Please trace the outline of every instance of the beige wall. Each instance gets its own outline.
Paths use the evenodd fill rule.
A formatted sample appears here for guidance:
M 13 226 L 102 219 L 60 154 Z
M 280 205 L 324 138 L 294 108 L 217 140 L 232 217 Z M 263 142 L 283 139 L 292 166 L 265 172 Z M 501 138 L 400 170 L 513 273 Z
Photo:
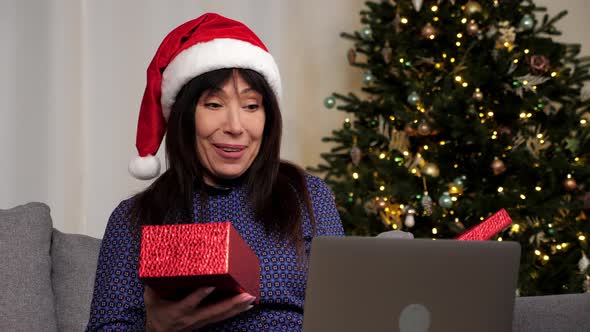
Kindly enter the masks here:
M 339 37 L 339 33 L 359 28 L 358 13 L 365 2 L 361 0 L 199 0 L 132 0 L 126 1 L 56 0 L 38 1 L 6 0 L 0 2 L 0 38 L 3 42 L 0 63 L 6 64 L 0 84 L 0 209 L 30 201 L 43 201 L 51 206 L 55 226 L 63 231 L 102 236 L 109 214 L 119 201 L 144 188 L 148 183 L 132 179 L 126 169 L 129 158 L 135 154 L 134 143 L 138 109 L 145 83 L 145 69 L 163 36 L 178 24 L 208 11 L 215 11 L 245 22 L 263 39 L 277 60 L 283 79 L 285 95 L 283 101 L 284 125 L 283 157 L 304 166 L 315 165 L 320 161 L 319 154 L 329 148 L 320 140 L 341 124 L 344 114 L 323 108 L 323 98 L 334 91 L 345 92 L 359 89 L 362 73 L 348 66 L 345 54 L 351 44 Z M 584 55 L 590 54 L 590 36 L 589 32 L 590 0 L 553 1 L 537 0 L 538 5 L 546 5 L 552 14 L 564 7 L 571 12 L 557 27 L 565 32 L 562 40 L 582 42 Z

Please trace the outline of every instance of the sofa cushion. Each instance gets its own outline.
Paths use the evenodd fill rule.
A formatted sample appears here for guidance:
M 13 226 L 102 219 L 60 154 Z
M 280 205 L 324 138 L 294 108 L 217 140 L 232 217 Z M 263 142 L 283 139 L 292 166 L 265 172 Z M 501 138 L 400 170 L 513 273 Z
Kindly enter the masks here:
M 57 331 L 53 295 L 51 284 L 51 265 L 50 248 L 52 232 L 52 224 L 49 207 L 41 203 L 31 203 L 0 211 L 0 267 L 2 271 L 0 278 L 0 331 Z
M 590 331 L 590 294 L 584 294 L 553 295 L 545 296 L 521 297 L 516 299 L 513 320 L 513 332 L 546 332 L 553 331 L 584 332 Z
M 83 331 L 88 323 L 91 302 L 98 256 L 101 240 L 84 235 L 72 234 L 66 234 L 54 229 L 51 252 L 53 268 L 52 273 L 53 291 L 55 295 L 57 322 L 59 331 Z

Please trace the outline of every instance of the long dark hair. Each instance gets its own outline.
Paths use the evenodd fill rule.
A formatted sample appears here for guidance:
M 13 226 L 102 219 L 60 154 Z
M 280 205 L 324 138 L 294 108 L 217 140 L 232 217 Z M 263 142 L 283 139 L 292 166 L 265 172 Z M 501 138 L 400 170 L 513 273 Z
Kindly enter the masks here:
M 209 89 L 220 88 L 234 75 L 238 74 L 256 91 L 262 95 L 265 114 L 265 122 L 262 141 L 259 152 L 249 169 L 240 179 L 246 189 L 257 221 L 262 222 L 267 233 L 274 233 L 293 244 L 301 254 L 303 247 L 303 231 L 302 222 L 305 212 L 309 217 L 315 233 L 315 220 L 303 170 L 292 164 L 280 160 L 280 147 L 282 132 L 282 119 L 277 99 L 264 77 L 255 71 L 247 69 L 219 69 L 195 77 L 184 86 L 178 94 L 167 123 L 167 132 L 165 141 L 168 169 L 148 188 L 135 196 L 132 214 L 135 225 L 157 225 L 169 222 L 171 214 L 177 215 L 180 213 L 192 219 L 193 190 L 200 190 L 204 199 L 207 197 L 203 177 L 205 170 L 198 157 L 195 145 L 196 134 L 195 127 L 195 109 L 201 95 Z M 207 203 L 201 200 L 200 204 Z

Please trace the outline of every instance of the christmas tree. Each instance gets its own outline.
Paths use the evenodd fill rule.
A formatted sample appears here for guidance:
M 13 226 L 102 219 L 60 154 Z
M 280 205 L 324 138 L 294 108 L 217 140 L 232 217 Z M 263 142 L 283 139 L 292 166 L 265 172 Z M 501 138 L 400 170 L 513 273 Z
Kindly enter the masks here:
M 523 249 L 518 289 L 521 295 L 557 294 L 588 291 L 590 278 L 588 266 L 590 225 L 587 215 L 590 203 L 590 116 L 588 99 L 581 95 L 583 85 L 589 78 L 590 59 L 579 56 L 580 46 L 556 42 L 552 37 L 561 33 L 553 26 L 566 12 L 551 17 L 532 1 L 477 1 L 390 0 L 367 3 L 361 14 L 362 30 L 341 34 L 355 43 L 348 53 L 349 64 L 362 69 L 363 91 L 347 94 L 335 93 L 324 100 L 325 107 L 349 113 L 343 125 L 323 140 L 332 144 L 331 152 L 322 154 L 323 162 L 310 170 L 320 173 L 334 191 L 346 232 L 351 235 L 372 235 L 391 229 L 408 231 L 421 238 L 453 238 L 504 207 L 514 222 L 494 240 L 518 241 Z

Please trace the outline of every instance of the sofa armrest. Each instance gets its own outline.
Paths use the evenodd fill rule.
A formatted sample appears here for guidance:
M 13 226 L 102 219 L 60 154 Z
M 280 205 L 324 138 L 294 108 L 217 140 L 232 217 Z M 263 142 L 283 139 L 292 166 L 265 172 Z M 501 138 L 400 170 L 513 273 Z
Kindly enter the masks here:
M 51 252 L 52 260 L 52 283 L 55 300 L 58 331 L 84 331 L 88 322 L 98 257 L 101 240 L 89 236 L 76 234 L 66 234 L 54 229 L 53 231 Z
M 553 295 L 543 296 L 521 297 L 516 297 L 513 319 L 513 332 L 527 332 L 562 331 L 575 332 L 590 331 L 590 293 L 582 294 Z

